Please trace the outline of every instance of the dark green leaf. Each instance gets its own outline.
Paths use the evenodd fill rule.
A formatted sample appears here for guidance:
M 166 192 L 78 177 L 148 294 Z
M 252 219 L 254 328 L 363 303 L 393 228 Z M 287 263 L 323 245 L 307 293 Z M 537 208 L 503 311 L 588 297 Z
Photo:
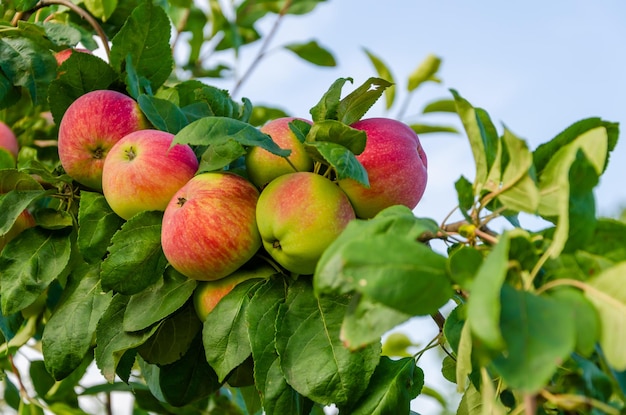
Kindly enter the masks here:
M 84 259 L 89 263 L 101 262 L 105 256 L 110 243 L 113 236 L 124 222 L 123 219 L 116 215 L 109 206 L 102 194 L 93 192 L 82 191 L 78 215 L 78 247 Z
M 246 148 L 238 142 L 227 137 L 224 141 L 214 142 L 202 153 L 199 164 L 198 172 L 207 172 L 219 170 L 227 166 L 246 154 Z
M 347 125 L 334 120 L 324 120 L 314 123 L 310 128 L 307 137 L 307 142 L 330 142 L 342 145 L 356 155 L 361 154 L 365 149 L 367 137 L 365 131 L 359 130 L 352 128 Z
M 341 100 L 337 109 L 337 119 L 345 124 L 350 125 L 361 119 L 384 92 L 388 88 L 393 85 L 384 79 L 372 77 L 356 89 Z
M 293 52 L 302 59 L 319 66 L 332 67 L 336 66 L 336 62 L 334 56 L 326 48 L 321 47 L 316 41 L 312 40 L 306 43 L 292 43 L 284 46 L 284 48 Z
M 317 141 L 315 142 L 306 142 L 305 147 L 310 156 L 317 161 L 322 161 L 333 167 L 336 172 L 338 179 L 344 179 L 349 178 L 354 180 L 369 188 L 369 180 L 365 169 L 352 152 L 342 145 L 329 142 Z
M 228 91 L 211 86 L 203 85 L 203 86 L 194 91 L 195 96 L 194 100 L 206 104 L 207 110 L 207 115 L 221 117 L 231 118 L 246 122 L 242 117 L 243 111 L 239 104 L 232 100 Z
M 552 298 L 563 304 L 567 307 L 570 314 L 568 319 L 574 322 L 576 329 L 576 351 L 584 356 L 589 356 L 594 352 L 597 341 L 598 343 L 600 332 L 600 323 L 597 311 L 588 299 L 579 291 L 572 288 L 565 287 L 550 292 Z
M 63 45 L 74 46 L 81 41 L 81 35 L 80 31 L 72 26 L 67 24 L 63 24 L 52 21 L 53 22 L 44 22 L 43 27 L 48 38 L 58 45 Z
M 44 209 L 39 209 L 34 212 L 35 220 L 38 226 L 46 229 L 53 230 L 61 229 L 72 226 L 74 224 L 72 215 L 66 211 L 62 211 L 50 208 L 42 208 Z
M 0 196 L 0 236 L 4 236 L 11 228 L 22 212 L 35 200 L 47 194 L 47 192 L 43 190 L 12 190 L 7 193 Z
M 181 109 L 169 100 L 162 99 L 144 94 L 138 96 L 138 102 L 141 109 L 153 126 L 160 130 L 169 132 L 176 135 L 180 130 L 188 124 L 187 118 Z
M 0 255 L 0 268 L 2 272 L 2 283 L 0 287 L 0 297 L 2 308 L 2 314 L 7 315 L 12 314 L 33 303 L 50 284 L 54 280 L 59 277 L 68 265 L 70 258 L 72 239 L 70 232 L 65 230 L 51 231 L 37 227 L 27 229 L 5 246 Z
M 390 109 L 393 105 L 395 98 L 395 81 L 393 76 L 390 70 L 386 64 L 378 56 L 374 55 L 370 50 L 364 49 L 364 50 L 370 61 L 373 65 L 377 73 L 378 77 L 384 79 L 393 85 L 386 89 L 385 90 L 386 109 Z
M 276 348 L 280 357 L 280 365 L 287 381 L 296 391 L 318 403 L 327 404 L 334 403 L 340 406 L 348 406 L 356 402 L 366 389 L 370 377 L 375 370 L 380 352 L 380 343 L 371 344 L 357 351 L 351 351 L 344 346 L 339 337 L 339 332 L 350 296 L 316 298 L 308 280 L 300 278 L 290 286 L 285 304 L 281 306 L 277 324 Z
M 331 86 L 316 105 L 310 109 L 310 113 L 314 122 L 317 122 L 325 120 L 338 120 L 338 116 L 337 112 L 341 101 L 341 91 L 346 82 L 353 82 L 352 78 L 338 78 Z
M 56 379 L 62 379 L 69 375 L 81 364 L 91 347 L 97 323 L 113 297 L 110 293 L 103 293 L 100 287 L 99 274 L 100 267 L 96 264 L 92 265 L 83 264 L 70 275 L 68 282 L 57 307 L 44 328 L 42 340 L 42 349 L 47 370 Z
M 102 286 L 105 291 L 113 290 L 126 295 L 136 294 L 155 282 L 163 275 L 167 262 L 161 247 L 161 226 L 162 212 L 148 211 L 139 213 L 126 222 L 113 237 L 109 249 L 109 254 L 102 264 Z
M 164 318 L 168 316 L 181 307 L 191 296 L 197 284 L 197 282 L 182 275 L 171 267 L 168 267 L 164 273 L 163 277 L 153 284 L 138 293 L 131 296 L 125 311 L 124 320 L 124 330 L 129 331 L 136 331 L 144 329 Z
M 483 262 L 483 254 L 473 247 L 464 246 L 450 253 L 448 260 L 448 271 L 452 280 L 465 289 L 470 289 L 471 285 Z
M 459 206 L 463 213 L 467 214 L 468 211 L 473 207 L 475 200 L 473 188 L 473 184 L 467 179 L 462 175 L 455 183 L 455 187 L 458 196 Z

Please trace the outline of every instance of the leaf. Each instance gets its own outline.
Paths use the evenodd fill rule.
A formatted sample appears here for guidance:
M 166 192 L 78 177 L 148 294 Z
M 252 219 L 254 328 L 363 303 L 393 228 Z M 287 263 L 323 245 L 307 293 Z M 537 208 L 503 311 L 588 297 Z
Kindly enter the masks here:
M 392 84 L 396 84 L 394 78 L 389 68 L 379 57 L 375 55 L 370 51 L 364 48 L 364 51 L 377 72 L 378 77 L 386 80 Z M 395 98 L 395 85 L 393 85 L 388 88 L 385 91 L 386 109 L 390 109 L 393 105 Z
M 114 381 L 117 369 L 125 353 L 141 345 L 152 336 L 158 327 L 158 325 L 154 325 L 148 330 L 133 332 L 127 332 L 123 330 L 123 321 L 125 308 L 128 301 L 128 297 L 121 294 L 116 294 L 99 321 L 96 328 L 96 332 L 97 344 L 95 350 L 95 357 L 97 366 L 106 380 L 111 383 Z
M 316 40 L 312 40 L 305 43 L 293 43 L 285 45 L 284 48 L 294 53 L 302 59 L 318 66 L 331 67 L 336 66 L 336 61 L 332 53 L 318 44 Z
M 124 222 L 124 220 L 115 214 L 106 201 L 103 195 L 95 192 L 81 191 L 81 196 L 78 214 L 78 239 L 77 237 L 78 248 L 86 262 L 91 263 L 101 262 L 107 253 L 107 249 L 113 236 Z
M 410 75 L 409 78 L 407 88 L 409 92 L 413 91 L 419 87 L 422 84 L 429 81 L 440 82 L 435 76 L 441 64 L 441 59 L 433 54 L 429 54 Z
M 123 72 L 123 65 L 129 53 L 138 75 L 144 77 L 150 81 L 153 90 L 157 90 L 168 78 L 173 68 L 173 59 L 170 45 L 171 23 L 163 8 L 155 5 L 151 2 L 141 2 L 132 12 L 122 27 L 112 39 L 111 44 L 110 62 L 112 67 L 119 72 Z
M 19 311 L 34 302 L 41 294 L 65 269 L 69 263 L 72 243 L 70 234 L 67 230 L 53 231 L 47 230 L 37 227 L 24 230 L 20 235 L 5 246 L 0 255 L 0 268 L 2 272 L 2 283 L 0 287 L 0 297 L 2 308 L 2 314 L 9 315 Z
M 35 200 L 51 192 L 49 192 L 42 190 L 12 190 L 7 193 L 0 196 L 0 236 L 3 236 L 8 233 L 17 219 L 28 206 Z
M 109 254 L 102 263 L 102 272 L 101 277 L 103 290 L 113 290 L 126 295 L 136 294 L 155 282 L 162 276 L 168 263 L 161 248 L 161 226 L 162 212 L 148 211 L 139 213 L 127 221 L 113 237 L 109 249 Z
M 376 415 L 408 413 L 411 401 L 419 395 L 424 384 L 424 373 L 415 363 L 414 359 L 410 357 L 394 360 L 382 355 L 377 367 L 371 378 L 368 386 L 361 399 L 351 408 L 350 413 L 354 415 Z
M 452 280 L 465 289 L 470 289 L 477 273 L 478 273 L 483 262 L 483 255 L 475 248 L 467 246 L 464 246 L 453 251 L 448 257 L 448 272 Z
M 502 290 L 502 309 L 500 326 L 507 350 L 500 356 L 494 359 L 492 363 L 508 386 L 529 393 L 537 392 L 551 379 L 562 361 L 566 359 L 573 351 L 575 346 L 575 328 L 568 306 L 561 302 L 556 301 L 548 297 L 541 297 L 528 292 L 515 290 L 506 283 Z
M 45 103 L 49 84 L 53 80 L 56 73 L 57 63 L 51 51 L 27 37 L 4 37 L 0 39 L 0 68 L 12 85 L 24 87 L 29 93 L 32 100 L 35 105 Z
M 209 313 L 204 322 L 202 337 L 207 361 L 217 374 L 221 383 L 229 373 L 238 366 L 251 354 L 251 350 L 246 321 L 246 309 L 252 296 L 259 285 L 259 281 L 253 279 L 238 284 L 224 297 L 220 300 L 215 308 Z
M 341 101 L 341 91 L 346 82 L 353 82 L 352 78 L 339 78 L 333 83 L 315 106 L 310 109 L 310 113 L 314 122 L 317 122 L 325 120 L 338 120 L 338 116 L 337 112 Z
M 444 125 L 436 125 L 420 123 L 413 123 L 409 125 L 412 130 L 418 135 L 432 133 L 449 133 L 458 134 L 459 132 L 457 128 L 452 126 Z
M 166 131 L 171 133 L 176 134 L 188 124 L 187 118 L 181 109 L 169 100 L 159 98 L 145 94 L 140 94 L 138 98 L 138 104 L 146 117 L 154 127 L 162 131 Z
M 565 305 L 570 313 L 568 319 L 574 322 L 576 329 L 576 351 L 584 356 L 591 356 L 599 339 L 600 333 L 600 322 L 598 314 L 592 303 L 579 291 L 569 287 L 562 287 L 557 290 L 550 291 L 550 297 Z
M 110 303 L 112 297 L 111 293 L 102 292 L 99 279 L 99 264 L 88 265 L 84 264 L 77 268 L 68 278 L 68 283 L 64 290 L 58 305 L 45 326 L 42 337 L 42 350 L 47 371 L 57 380 L 67 377 L 79 366 L 91 348 L 97 324 L 100 318 Z
M 438 112 L 456 113 L 456 105 L 455 100 L 447 99 L 437 99 L 437 100 L 429 102 L 424 107 L 422 111 L 423 114 Z
M 48 101 L 53 104 L 50 109 L 56 124 L 58 125 L 68 107 L 78 98 L 86 93 L 91 91 L 108 89 L 117 79 L 117 75 L 113 69 L 104 61 L 98 57 L 87 53 L 72 53 L 68 59 L 58 68 L 58 77 L 51 82 L 48 92 Z
M 323 161 L 332 167 L 335 171 L 339 180 L 349 178 L 354 180 L 369 188 L 369 180 L 365 169 L 352 152 L 342 145 L 330 142 L 321 141 L 305 142 L 305 148 L 308 154 L 316 161 Z
M 356 155 L 361 154 L 365 149 L 367 137 L 365 131 L 355 129 L 337 121 L 333 120 L 324 120 L 315 123 L 311 126 L 306 137 L 307 142 L 311 143 L 316 142 L 329 142 L 342 145 Z
M 302 278 L 290 284 L 285 304 L 281 306 L 277 322 L 276 348 L 280 357 L 280 365 L 287 381 L 296 391 L 316 402 L 323 404 L 335 403 L 339 406 L 349 406 L 358 400 L 365 390 L 378 362 L 380 351 L 380 343 L 375 343 L 353 352 L 342 345 L 339 337 L 339 333 L 346 307 L 349 301 L 349 296 L 315 298 L 310 282 Z
M 87 9 L 94 17 L 98 18 L 104 22 L 106 22 L 116 9 L 118 2 L 117 0 L 86 0 L 85 5 Z
M 624 351 L 624 345 L 626 341 L 626 262 L 621 262 L 602 272 L 596 277 L 588 281 L 585 295 L 594 305 L 599 315 L 601 327 L 600 344 L 607 360 L 616 371 L 626 371 L 626 355 Z
M 125 311 L 123 327 L 125 331 L 137 331 L 145 329 L 164 318 L 168 316 L 183 306 L 192 295 L 198 281 L 187 278 L 169 266 L 165 271 L 162 278 L 158 279 L 157 282 L 149 286 L 137 293 L 131 296 Z
M 455 186 L 459 203 L 459 207 L 464 215 L 465 216 L 469 210 L 473 207 L 475 200 L 473 189 L 473 185 L 468 179 L 462 176 L 455 182 Z
M 41 184 L 36 181 L 31 175 L 16 169 L 2 169 L 0 172 L 0 194 L 8 193 L 12 190 L 42 190 Z M 7 218 L 1 215 L 0 218 L 4 218 L 3 221 Z M 5 213 L 4 209 L 0 212 Z
M 382 95 L 386 89 L 393 85 L 384 79 L 371 77 L 360 86 L 341 100 L 337 109 L 337 119 L 345 124 L 350 125 L 361 119 L 371 107 Z

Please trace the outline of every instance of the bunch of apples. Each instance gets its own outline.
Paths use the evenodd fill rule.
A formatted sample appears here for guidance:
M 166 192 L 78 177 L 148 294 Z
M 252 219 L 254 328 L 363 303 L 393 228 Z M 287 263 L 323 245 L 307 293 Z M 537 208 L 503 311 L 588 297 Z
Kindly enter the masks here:
M 263 254 L 276 272 L 310 276 L 324 251 L 352 220 L 371 218 L 386 207 L 401 204 L 413 209 L 421 199 L 427 183 L 427 159 L 418 137 L 408 125 L 392 119 L 382 118 L 363 119 L 350 126 L 367 134 L 366 147 L 356 158 L 368 173 L 369 187 L 351 178 L 337 179 L 329 165 L 324 166 L 312 158 L 306 144 L 292 128 L 294 121 L 314 123 L 301 118 L 280 118 L 268 122 L 259 129 L 281 148 L 291 150 L 287 157 L 278 156 L 260 147 L 248 146 L 243 175 L 226 170 L 199 172 L 199 160 L 189 144 L 174 144 L 175 135 L 154 129 L 146 119 L 136 101 L 124 94 L 109 90 L 87 92 L 70 105 L 59 124 L 58 150 L 60 162 L 68 175 L 91 190 L 101 191 L 112 210 L 127 221 L 142 211 L 156 210 L 163 211 L 161 242 L 164 255 L 172 267 L 189 278 L 200 281 L 194 299 L 199 316 L 203 318 L 238 282 L 264 274 L 243 266 L 258 254 Z

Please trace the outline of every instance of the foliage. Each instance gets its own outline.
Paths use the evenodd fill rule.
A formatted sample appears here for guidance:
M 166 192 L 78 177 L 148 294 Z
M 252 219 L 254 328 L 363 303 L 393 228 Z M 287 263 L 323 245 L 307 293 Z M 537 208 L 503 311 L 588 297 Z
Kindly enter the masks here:
M 244 174 L 241 159 L 249 146 L 260 146 L 280 156 L 287 154 L 257 128 L 280 111 L 233 100 L 230 93 L 200 80 L 234 75 L 233 66 L 204 58 L 272 39 L 257 30 L 261 19 L 310 13 L 321 0 L 239 1 L 230 11 L 214 0 L 206 12 L 190 1 L 89 0 L 77 6 L 61 0 L 9 0 L 0 4 L 0 106 L 2 117 L 19 136 L 21 150 L 15 167 L 0 170 L 0 235 L 5 235 L 26 207 L 35 215 L 37 225 L 14 238 L 0 253 L 0 362 L 4 375 L 4 404 L 20 412 L 83 413 L 78 398 L 117 391 L 132 392 L 137 413 L 321 414 L 323 405 L 335 404 L 342 414 L 408 414 L 410 402 L 421 393 L 436 394 L 425 386 L 419 359 L 431 348 L 443 349 L 442 372 L 462 396 L 457 413 L 620 414 L 626 409 L 626 222 L 597 217 L 593 193 L 618 139 L 618 125 L 599 118 L 582 119 L 534 150 L 508 129 L 499 134 L 486 110 L 471 105 L 458 91 L 423 108 L 422 115 L 439 111 L 457 114 L 469 139 L 476 168 L 473 180 L 462 177 L 455 183 L 462 222 L 415 217 L 409 209 L 394 205 L 371 220 L 355 220 L 325 252 L 313 276 L 294 276 L 277 267 L 275 275 L 239 284 L 202 323 L 194 314 L 190 300 L 196 283 L 171 269 L 160 250 L 160 213 L 148 211 L 125 221 L 113 214 L 102 195 L 82 188 L 61 170 L 55 145 L 58 121 L 77 97 L 96 89 L 115 89 L 134 97 L 154 127 L 176 134 L 176 142 L 192 144 L 201 162 L 201 171 L 228 170 Z M 334 178 L 350 177 L 367 184 L 367 173 L 355 158 L 364 148 L 365 137 L 349 127 L 383 96 L 388 110 L 397 105 L 396 82 L 382 59 L 366 49 L 377 75 L 344 94 L 352 78 L 337 79 L 310 109 L 314 125 L 291 124 L 319 166 Z M 409 352 L 410 342 L 380 345 L 384 333 L 415 316 L 431 316 L 440 333 L 418 352 Z M 410 76 L 398 118 L 403 117 L 411 95 L 425 82 L 438 82 L 439 57 L 429 55 Z M 284 50 L 316 65 L 335 65 L 334 55 L 312 39 L 283 46 Z M 54 53 L 79 44 L 95 50 L 97 37 L 110 41 L 106 60 L 90 54 L 74 53 L 58 68 Z M 31 360 L 28 375 L 13 363 L 16 352 L 39 347 L 42 359 Z M 103 384 L 87 388 L 77 387 L 93 361 L 104 377 Z M 522 229 L 518 217 L 522 212 L 545 220 L 544 230 Z M 457 132 L 453 127 L 411 123 L 416 132 Z M 190 52 L 178 62 L 173 52 L 185 40 Z M 434 238 L 446 242 L 448 252 L 437 252 L 428 245 Z M 490 226 L 499 217 L 510 224 L 499 235 Z M 31 378 L 34 389 L 25 387 L 24 376 Z M 251 71 L 236 79 L 238 89 Z M 446 304 L 454 309 L 445 316 L 440 311 Z

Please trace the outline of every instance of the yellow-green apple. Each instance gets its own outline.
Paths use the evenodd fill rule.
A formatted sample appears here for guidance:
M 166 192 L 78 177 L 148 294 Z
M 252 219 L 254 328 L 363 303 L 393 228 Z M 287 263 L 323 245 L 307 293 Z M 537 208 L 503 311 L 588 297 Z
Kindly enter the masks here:
M 257 222 L 265 249 L 278 263 L 291 272 L 299 274 L 312 274 L 320 257 L 328 245 L 333 242 L 351 220 L 355 219 L 355 213 L 347 197 L 335 183 L 320 175 L 309 172 L 300 172 L 283 175 L 273 180 L 262 190 L 257 206 Z
M 1 121 L 0 122 L 0 166 L 9 167 L 14 167 L 17 157 L 19 149 L 19 144 L 17 138 L 12 130 L 8 125 Z
M 286 158 L 275 155 L 260 147 L 253 147 L 249 149 L 245 157 L 245 163 L 249 178 L 257 187 L 262 188 L 275 178 L 284 174 L 292 173 L 298 171 L 311 171 L 313 167 L 313 161 L 306 151 L 304 145 L 289 128 L 289 123 L 297 119 L 306 122 L 310 124 L 311 122 L 304 119 L 292 117 L 285 117 L 276 119 L 270 121 L 261 127 L 260 131 L 270 136 L 275 143 L 281 148 L 291 150 L 291 154 Z
M 0 236 L 0 251 L 2 251 L 7 244 L 18 235 L 23 231 L 28 228 L 34 227 L 36 223 L 32 215 L 28 210 L 24 210 L 17 218 L 13 225 L 6 234 Z
M 255 213 L 259 192 L 253 184 L 244 178 L 235 174 L 226 172 L 210 172 L 199 174 L 186 183 L 172 198 L 165 210 L 162 223 L 161 242 L 165 256 L 174 269 L 191 279 L 212 281 L 223 278 L 232 273 L 252 258 L 261 246 L 261 241 L 256 222 Z
M 122 218 L 127 219 L 142 211 L 155 210 L 164 211 L 173 195 L 194 176 L 198 169 L 198 160 L 190 146 L 181 144 L 172 145 L 174 135 L 167 132 L 151 129 L 146 129 L 133 132 L 120 139 L 109 151 L 103 164 L 102 181 L 102 188 L 104 196 L 112 210 Z
M 385 118 L 369 118 L 357 122 L 350 126 L 366 132 L 367 139 L 365 149 L 357 158 L 368 173 L 370 187 L 368 188 L 353 179 L 342 179 L 337 183 L 347 195 L 355 210 L 357 217 L 364 218 L 371 218 L 385 208 L 394 205 L 405 205 L 411 209 L 415 208 L 421 199 L 425 190 L 427 182 L 427 158 L 417 135 L 408 125 L 396 120 Z
M 78 182 L 94 190 L 102 190 L 102 171 L 105 158 L 111 147 L 124 136 L 135 131 L 149 128 L 149 123 L 141 111 L 137 102 L 127 95 L 111 90 L 97 90 L 86 93 L 74 101 L 67 109 L 59 125 L 58 144 L 59 159 L 67 174 Z
M 201 321 L 204 321 L 217 305 L 219 301 L 235 288 L 235 286 L 250 279 L 265 279 L 277 272 L 269 264 L 265 264 L 254 267 L 250 267 L 246 264 L 231 274 L 221 279 L 212 281 L 200 281 L 194 290 L 193 299 L 194 308 Z

